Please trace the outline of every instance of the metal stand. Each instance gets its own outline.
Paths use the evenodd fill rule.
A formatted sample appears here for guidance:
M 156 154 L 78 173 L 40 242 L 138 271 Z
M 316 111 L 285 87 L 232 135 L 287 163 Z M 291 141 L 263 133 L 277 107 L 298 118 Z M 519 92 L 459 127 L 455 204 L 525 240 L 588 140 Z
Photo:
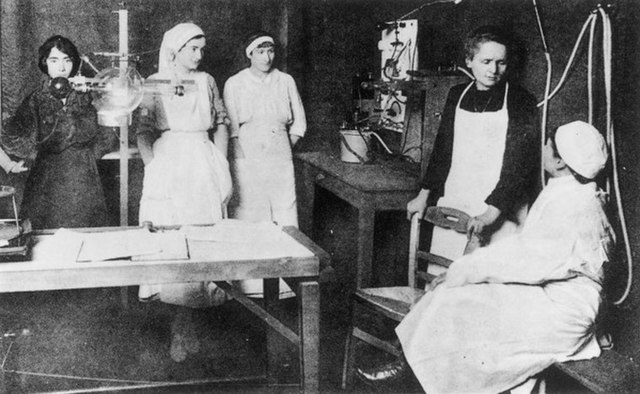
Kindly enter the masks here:
M 120 226 L 129 226 L 128 209 L 128 181 L 129 177 L 128 164 L 128 143 L 129 115 L 124 115 L 119 119 L 120 134 L 119 139 L 120 144 L 119 149 L 120 155 L 119 160 L 120 166 L 119 170 L 120 178 Z M 119 63 L 122 78 L 126 78 L 126 71 L 128 67 L 128 11 L 123 8 L 117 11 L 119 18 L 119 51 L 120 56 Z M 122 306 L 126 309 L 129 307 L 128 300 L 128 287 L 124 287 L 120 288 Z

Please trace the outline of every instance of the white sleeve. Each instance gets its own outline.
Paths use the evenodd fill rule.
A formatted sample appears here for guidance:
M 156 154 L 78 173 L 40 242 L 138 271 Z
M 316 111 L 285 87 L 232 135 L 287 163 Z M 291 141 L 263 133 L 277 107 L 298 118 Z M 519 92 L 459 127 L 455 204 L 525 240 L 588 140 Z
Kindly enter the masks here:
M 289 96 L 293 119 L 293 123 L 291 124 L 289 129 L 289 133 L 293 135 L 297 135 L 301 137 L 305 135 L 307 127 L 306 117 L 302 101 L 296 86 L 295 82 L 291 76 L 287 85 L 287 89 Z
M 239 123 L 238 104 L 234 95 L 236 87 L 235 86 L 234 79 L 230 77 L 225 84 L 224 88 L 223 97 L 225 106 L 227 111 L 227 115 L 229 119 L 229 128 L 230 126 L 229 134 L 229 138 L 238 137 Z
M 571 205 L 566 200 L 556 204 L 549 204 L 540 220 L 526 232 L 508 238 L 478 250 L 458 260 L 451 265 L 447 274 L 447 282 L 449 286 L 459 286 L 469 283 L 507 283 L 540 284 L 549 281 L 566 279 L 582 273 L 594 278 L 600 277 L 602 263 L 607 260 L 607 249 L 611 242 L 612 232 L 598 202 L 594 200 Z

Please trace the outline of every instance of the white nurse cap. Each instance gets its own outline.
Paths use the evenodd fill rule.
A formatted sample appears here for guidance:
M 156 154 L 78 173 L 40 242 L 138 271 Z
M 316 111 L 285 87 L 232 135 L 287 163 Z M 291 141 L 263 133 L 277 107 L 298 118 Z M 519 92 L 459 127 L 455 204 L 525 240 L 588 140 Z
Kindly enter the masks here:
M 594 179 L 606 164 L 608 157 L 607 145 L 601 133 L 594 126 L 582 121 L 575 121 L 559 127 L 556 132 L 555 137 L 555 143 L 559 154 L 566 164 L 577 173 L 588 179 Z

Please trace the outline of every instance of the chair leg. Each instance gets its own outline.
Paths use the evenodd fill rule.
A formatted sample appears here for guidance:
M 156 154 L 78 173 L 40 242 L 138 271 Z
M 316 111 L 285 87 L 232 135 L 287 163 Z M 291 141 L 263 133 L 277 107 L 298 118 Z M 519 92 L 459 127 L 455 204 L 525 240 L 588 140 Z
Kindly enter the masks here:
M 343 365 L 342 382 L 341 386 L 344 391 L 351 385 L 352 381 L 353 369 L 355 361 L 355 343 L 357 339 L 354 335 L 356 330 L 355 319 L 357 305 L 351 301 L 349 311 L 349 318 L 351 322 L 345 343 L 345 348 L 343 360 Z
M 357 339 L 354 335 L 354 327 L 351 327 L 349 331 L 348 335 L 346 339 L 344 357 L 343 361 L 342 388 L 344 390 L 351 386 L 352 382 L 353 372 L 355 360 L 355 350 Z

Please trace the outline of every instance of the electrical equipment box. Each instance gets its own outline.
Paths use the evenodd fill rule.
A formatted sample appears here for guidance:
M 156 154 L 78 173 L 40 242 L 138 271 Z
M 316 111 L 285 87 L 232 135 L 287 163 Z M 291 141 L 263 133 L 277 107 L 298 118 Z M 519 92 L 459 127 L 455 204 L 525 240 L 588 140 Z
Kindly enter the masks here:
M 407 72 L 418 68 L 418 55 L 417 42 L 418 20 L 400 20 L 385 23 L 378 46 L 381 53 L 381 80 L 389 82 L 398 81 L 408 81 L 412 78 Z M 402 133 L 404 129 L 405 114 L 407 98 L 402 91 L 389 89 L 380 92 L 381 124 L 383 128 L 397 132 Z

